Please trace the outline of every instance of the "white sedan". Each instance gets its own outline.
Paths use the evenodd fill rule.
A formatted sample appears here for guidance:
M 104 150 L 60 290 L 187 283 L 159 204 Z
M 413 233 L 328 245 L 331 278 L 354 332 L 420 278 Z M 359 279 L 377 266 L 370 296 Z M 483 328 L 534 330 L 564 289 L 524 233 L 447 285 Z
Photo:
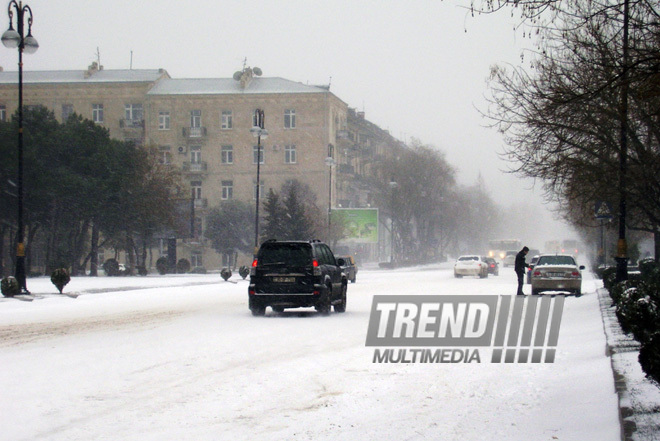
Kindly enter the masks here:
M 482 257 L 477 255 L 465 255 L 458 258 L 454 266 L 454 277 L 459 278 L 465 276 L 477 276 L 481 278 L 488 278 L 488 263 L 484 261 Z

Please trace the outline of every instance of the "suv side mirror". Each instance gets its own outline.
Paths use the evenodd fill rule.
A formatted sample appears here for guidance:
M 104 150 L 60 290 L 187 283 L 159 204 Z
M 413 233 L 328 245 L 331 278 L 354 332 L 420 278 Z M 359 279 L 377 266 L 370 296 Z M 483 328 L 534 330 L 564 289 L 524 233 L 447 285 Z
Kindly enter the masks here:
M 337 265 L 340 266 L 344 266 L 346 263 L 344 259 L 343 258 L 339 258 L 338 260 L 337 258 Z
M 583 265 L 579 266 L 579 268 L 580 270 L 584 270 L 586 268 L 584 267 L 586 266 Z

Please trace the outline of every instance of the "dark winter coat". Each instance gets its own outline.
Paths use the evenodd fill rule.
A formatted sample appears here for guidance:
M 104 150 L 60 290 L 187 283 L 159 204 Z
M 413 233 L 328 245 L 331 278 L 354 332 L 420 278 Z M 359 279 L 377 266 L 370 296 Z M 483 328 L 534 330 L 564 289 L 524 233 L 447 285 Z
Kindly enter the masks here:
M 515 262 L 515 272 L 518 273 L 522 273 L 524 274 L 526 268 L 530 266 L 525 261 L 526 256 L 524 251 L 522 250 L 516 255 Z

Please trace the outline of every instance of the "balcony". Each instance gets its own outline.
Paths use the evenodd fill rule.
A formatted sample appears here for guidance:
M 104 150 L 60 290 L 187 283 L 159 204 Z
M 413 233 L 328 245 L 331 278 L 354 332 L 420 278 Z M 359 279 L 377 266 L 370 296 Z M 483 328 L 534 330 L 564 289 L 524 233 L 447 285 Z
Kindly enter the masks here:
M 206 172 L 207 170 L 207 162 L 192 163 L 190 162 L 184 162 L 183 165 L 183 171 L 185 172 L 196 173 Z
M 207 132 L 206 127 L 185 127 L 183 128 L 182 129 L 182 134 L 184 138 L 200 138 L 205 137 L 207 136 Z
M 143 119 L 121 119 L 120 118 L 119 123 L 120 128 L 129 129 L 144 129 L 145 125 L 145 120 Z
M 196 209 L 199 208 L 207 208 L 208 204 L 208 200 L 205 198 L 197 198 L 199 199 L 194 199 L 194 206 Z

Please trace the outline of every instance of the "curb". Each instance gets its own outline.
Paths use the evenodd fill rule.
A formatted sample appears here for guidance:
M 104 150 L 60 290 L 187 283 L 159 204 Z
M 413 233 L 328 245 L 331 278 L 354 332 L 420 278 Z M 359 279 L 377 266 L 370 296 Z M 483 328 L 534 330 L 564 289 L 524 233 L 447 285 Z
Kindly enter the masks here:
M 610 357 L 613 374 L 614 384 L 618 397 L 619 416 L 622 441 L 660 440 L 660 412 L 656 409 L 660 403 L 649 402 L 646 390 L 657 393 L 660 398 L 660 391 L 655 383 L 645 378 L 637 361 L 640 345 L 633 337 L 623 332 L 616 316 L 615 310 L 612 306 L 609 293 L 606 289 L 602 288 L 597 290 L 604 330 L 606 337 L 606 355 Z

